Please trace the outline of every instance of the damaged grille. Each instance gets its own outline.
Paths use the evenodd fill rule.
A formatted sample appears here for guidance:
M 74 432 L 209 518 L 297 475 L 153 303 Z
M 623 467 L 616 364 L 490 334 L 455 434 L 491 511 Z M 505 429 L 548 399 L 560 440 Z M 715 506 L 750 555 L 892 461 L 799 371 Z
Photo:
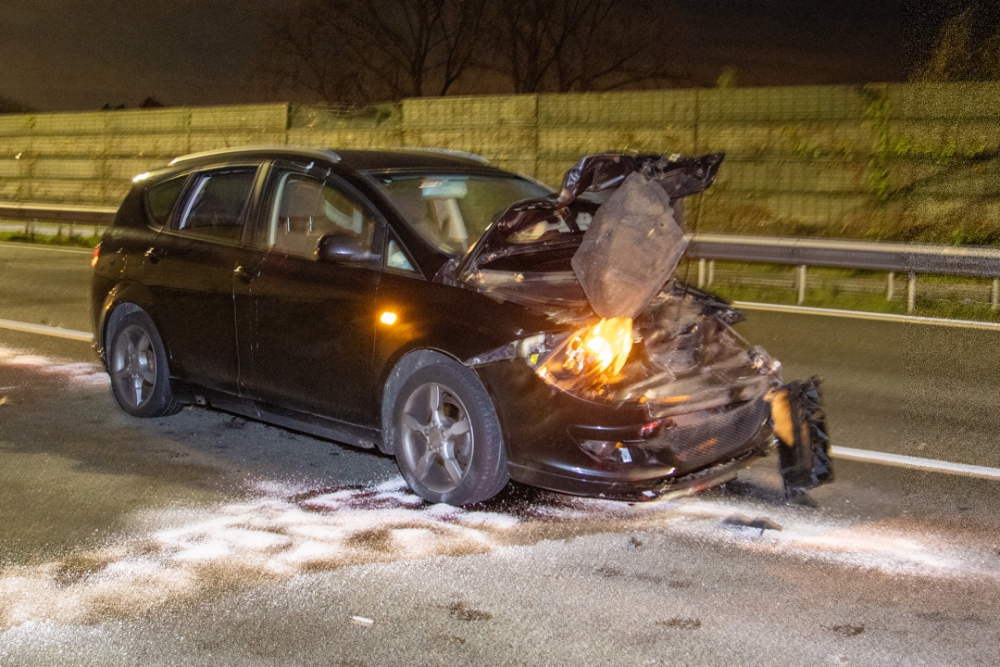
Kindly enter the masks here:
M 769 415 L 769 405 L 762 399 L 757 399 L 723 413 L 713 416 L 702 423 L 685 427 L 673 427 L 661 436 L 646 443 L 645 448 L 652 452 L 670 452 L 680 468 L 689 469 L 715 462 L 736 452 L 750 441 L 757 433 Z

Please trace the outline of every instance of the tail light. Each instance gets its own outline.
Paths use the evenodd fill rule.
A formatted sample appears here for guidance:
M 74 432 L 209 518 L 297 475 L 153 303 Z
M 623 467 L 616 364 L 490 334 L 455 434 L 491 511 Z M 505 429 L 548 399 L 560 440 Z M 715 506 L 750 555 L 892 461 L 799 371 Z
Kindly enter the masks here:
M 90 262 L 90 265 L 93 269 L 97 264 L 99 259 L 101 246 L 100 243 L 94 248 Z

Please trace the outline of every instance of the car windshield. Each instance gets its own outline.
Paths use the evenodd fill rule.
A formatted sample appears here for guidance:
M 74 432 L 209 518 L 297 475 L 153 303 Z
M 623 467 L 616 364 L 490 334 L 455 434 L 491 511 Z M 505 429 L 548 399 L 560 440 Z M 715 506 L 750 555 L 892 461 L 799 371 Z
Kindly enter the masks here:
M 436 248 L 454 257 L 460 256 L 479 239 L 498 213 L 503 212 L 516 202 L 530 198 L 543 197 L 552 193 L 544 186 L 516 176 L 494 176 L 459 174 L 441 174 L 427 175 L 374 174 L 373 178 L 381 190 L 400 213 L 407 223 Z

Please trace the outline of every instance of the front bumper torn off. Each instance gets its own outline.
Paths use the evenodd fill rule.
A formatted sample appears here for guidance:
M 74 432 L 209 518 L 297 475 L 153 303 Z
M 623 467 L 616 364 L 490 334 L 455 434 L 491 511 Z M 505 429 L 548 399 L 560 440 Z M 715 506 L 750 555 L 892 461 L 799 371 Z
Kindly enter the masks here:
M 833 481 L 834 475 L 829 453 L 830 441 L 822 402 L 821 379 L 815 376 L 808 380 L 792 382 L 770 393 L 772 421 L 778 442 L 779 464 L 786 497 L 791 499 L 805 494 L 808 490 Z

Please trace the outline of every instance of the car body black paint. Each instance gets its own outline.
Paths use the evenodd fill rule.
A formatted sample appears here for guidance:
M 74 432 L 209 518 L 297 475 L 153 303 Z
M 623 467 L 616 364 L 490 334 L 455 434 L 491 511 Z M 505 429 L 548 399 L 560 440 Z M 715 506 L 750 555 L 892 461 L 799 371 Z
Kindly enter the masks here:
M 403 221 L 371 181 L 381 173 L 510 175 L 478 162 L 434 153 L 342 151 L 339 160 L 322 161 L 310 153 L 297 158 L 293 151 L 249 150 L 181 161 L 136 183 L 104 237 L 91 291 L 96 345 L 101 358 L 109 315 L 124 302 L 145 309 L 161 333 L 171 366 L 171 383 L 180 401 L 204 395 L 216 407 L 364 447 L 378 444 L 383 386 L 393 366 L 407 351 L 433 349 L 463 362 L 539 332 L 567 330 L 536 310 L 473 290 L 430 280 L 452 259 L 431 246 Z M 771 445 L 771 429 L 763 422 L 755 436 L 720 460 L 693 470 L 680 469 L 674 460 L 656 460 L 644 465 L 608 467 L 582 452 L 573 435 L 610 429 L 616 434 L 637 432 L 651 419 L 641 405 L 609 405 L 580 398 L 544 383 L 522 359 L 506 359 L 473 366 L 494 403 L 503 429 L 511 478 L 564 492 L 625 497 L 695 485 L 728 473 Z M 381 243 L 392 237 L 413 261 L 413 272 L 382 269 L 355 262 L 322 262 L 261 249 L 253 244 L 263 226 L 269 180 L 278 169 L 293 167 L 321 178 L 338 178 L 370 203 L 388 226 Z M 262 169 L 246 214 L 245 234 L 237 240 L 227 242 L 191 237 L 152 222 L 142 200 L 147 186 L 180 175 L 233 164 L 256 164 Z M 398 321 L 392 326 L 378 324 L 381 313 L 394 312 Z M 125 258 L 124 273 L 111 265 L 111 255 Z

